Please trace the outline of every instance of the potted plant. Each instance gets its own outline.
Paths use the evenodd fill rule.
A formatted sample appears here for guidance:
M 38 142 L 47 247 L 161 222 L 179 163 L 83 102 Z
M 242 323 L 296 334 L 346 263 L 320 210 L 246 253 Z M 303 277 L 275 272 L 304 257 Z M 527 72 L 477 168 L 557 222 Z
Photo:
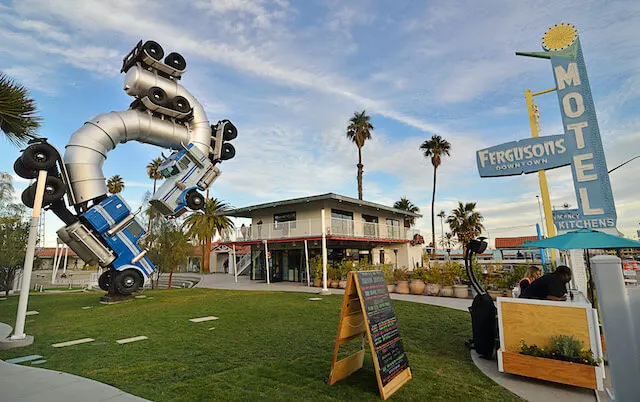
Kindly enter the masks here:
M 314 279 L 314 287 L 322 287 L 322 256 L 315 256 L 309 261 L 310 265 L 310 269 Z
M 410 294 L 408 279 L 408 269 L 405 267 L 400 267 L 402 268 L 395 269 L 393 275 L 396 283 L 396 287 L 395 292 L 402 294 Z
M 338 267 L 339 272 L 340 276 L 339 284 L 339 288 L 344 289 L 346 288 L 347 280 L 346 281 L 348 274 L 351 270 L 354 270 L 353 263 L 349 262 L 342 262 Z
M 442 274 L 442 270 L 440 264 L 433 263 L 430 268 L 426 269 L 426 276 L 424 280 L 426 282 L 425 291 L 427 295 L 434 296 L 438 296 L 440 291 L 440 286 Z
M 456 274 L 455 266 L 450 262 L 444 264 L 442 271 L 441 280 L 441 287 L 439 295 L 446 297 L 453 297 L 453 286 L 455 282 L 457 273 Z
M 390 293 L 394 292 L 395 288 L 394 279 L 394 272 L 393 268 L 389 265 L 384 265 L 380 268 L 382 268 L 387 286 L 388 292 Z
M 426 268 L 420 267 L 415 269 L 412 273 L 410 285 L 410 289 L 412 294 L 421 295 L 423 294 L 426 286 L 425 281 L 427 277 L 427 273 Z
M 465 283 L 466 273 L 462 266 L 456 262 L 449 262 L 451 269 L 455 276 L 453 288 L 454 297 L 459 298 L 469 298 L 469 287 L 467 283 Z
M 330 282 L 329 286 L 333 288 L 339 288 L 340 272 L 339 268 L 335 267 L 330 267 L 327 269 L 328 281 L 330 280 Z

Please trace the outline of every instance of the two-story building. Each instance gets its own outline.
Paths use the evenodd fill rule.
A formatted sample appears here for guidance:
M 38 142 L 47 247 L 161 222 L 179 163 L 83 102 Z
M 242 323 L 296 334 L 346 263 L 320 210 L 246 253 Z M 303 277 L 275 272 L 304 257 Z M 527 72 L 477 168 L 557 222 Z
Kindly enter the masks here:
M 241 246 L 251 246 L 251 252 L 238 266 L 238 272 L 248 272 L 252 280 L 266 280 L 266 265 L 268 260 L 270 282 L 284 281 L 301 282 L 306 281 L 306 260 L 323 254 L 323 234 L 326 244 L 327 265 L 331 266 L 345 260 L 356 262 L 363 260 L 373 264 L 391 264 L 411 269 L 422 262 L 424 242 L 418 231 L 408 228 L 408 218 L 420 218 L 421 215 L 375 203 L 330 193 L 319 195 L 273 202 L 234 209 L 227 212 L 227 216 L 252 219 L 249 224 L 235 229 L 230 239 L 221 241 L 219 246 L 225 246 L 229 249 Z M 215 272 L 229 272 L 222 267 L 227 256 L 215 256 L 211 265 Z

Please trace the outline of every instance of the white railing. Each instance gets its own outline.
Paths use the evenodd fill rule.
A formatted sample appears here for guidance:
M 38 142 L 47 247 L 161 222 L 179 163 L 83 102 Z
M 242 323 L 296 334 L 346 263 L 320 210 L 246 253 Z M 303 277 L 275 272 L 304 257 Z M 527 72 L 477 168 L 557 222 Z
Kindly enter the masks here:
M 237 228 L 231 232 L 228 240 L 240 242 L 245 241 L 255 241 L 310 237 L 322 236 L 322 223 L 321 218 L 316 219 L 300 220 L 278 223 L 246 226 L 242 228 Z M 353 220 L 333 218 L 327 218 L 326 226 L 327 236 L 343 236 L 348 237 L 393 240 L 412 240 L 415 234 L 421 234 L 418 230 L 405 228 L 401 226 L 396 226 L 365 222 L 357 223 Z

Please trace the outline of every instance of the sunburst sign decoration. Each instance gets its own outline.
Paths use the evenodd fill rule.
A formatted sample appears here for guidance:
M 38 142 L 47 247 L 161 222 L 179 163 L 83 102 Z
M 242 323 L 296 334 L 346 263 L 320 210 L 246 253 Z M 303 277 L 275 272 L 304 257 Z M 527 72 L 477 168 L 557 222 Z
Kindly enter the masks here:
M 566 48 L 575 43 L 578 37 L 578 33 L 576 28 L 574 25 L 566 23 L 562 23 L 553 26 L 546 31 L 542 38 L 542 44 L 544 49 L 548 51 L 558 51 Z

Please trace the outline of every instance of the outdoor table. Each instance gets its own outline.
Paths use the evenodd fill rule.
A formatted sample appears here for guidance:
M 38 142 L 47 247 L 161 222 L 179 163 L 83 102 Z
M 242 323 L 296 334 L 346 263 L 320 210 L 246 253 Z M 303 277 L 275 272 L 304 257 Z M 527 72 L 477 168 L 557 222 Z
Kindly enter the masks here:
M 552 336 L 561 335 L 570 335 L 583 341 L 585 349 L 591 349 L 596 359 L 603 357 L 597 311 L 581 292 L 573 290 L 573 301 L 568 297 L 567 301 L 559 301 L 498 297 L 497 304 L 500 345 L 497 355 L 499 371 L 514 374 L 576 386 L 599 390 L 603 390 L 604 364 L 601 359 L 599 366 L 594 366 L 520 354 L 523 340 L 527 345 L 548 346 Z

